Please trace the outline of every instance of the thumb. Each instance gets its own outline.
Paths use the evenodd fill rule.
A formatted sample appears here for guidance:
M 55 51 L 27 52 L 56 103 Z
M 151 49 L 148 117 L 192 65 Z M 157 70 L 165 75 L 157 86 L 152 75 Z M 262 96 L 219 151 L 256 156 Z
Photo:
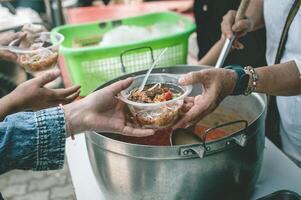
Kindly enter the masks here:
M 1 50 L 0 52 L 0 58 L 5 59 L 3 60 L 16 61 L 18 59 L 17 55 L 8 51 L 2 52 Z
M 18 32 L 16 33 L 8 34 L 4 41 L 5 44 L 3 45 L 10 45 L 8 44 L 15 40 L 18 39 L 23 39 L 26 35 L 26 33 L 22 32 Z
M 179 83 L 182 85 L 188 85 L 193 84 L 202 83 L 203 79 L 203 72 L 201 71 L 197 71 L 199 72 L 191 72 L 183 76 L 179 79 Z
M 123 90 L 129 87 L 130 85 L 133 81 L 133 79 L 131 78 L 127 78 L 127 79 L 119 81 L 109 86 L 108 85 L 108 89 L 109 89 L 114 93 L 112 94 L 116 95 L 122 91 Z
M 34 80 L 39 86 L 43 86 L 59 77 L 60 75 L 60 71 L 58 70 L 54 70 L 47 72 L 44 74 L 34 79 L 36 80 Z

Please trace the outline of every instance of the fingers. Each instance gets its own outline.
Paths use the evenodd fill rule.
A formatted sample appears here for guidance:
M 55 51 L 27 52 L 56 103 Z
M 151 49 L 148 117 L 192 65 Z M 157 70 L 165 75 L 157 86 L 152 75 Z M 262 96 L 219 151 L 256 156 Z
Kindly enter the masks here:
M 125 126 L 122 131 L 122 134 L 128 136 L 140 137 L 144 137 L 152 135 L 156 132 L 155 131 L 151 129 L 134 128 L 130 126 Z
M 22 32 L 19 32 L 15 33 L 9 33 L 5 34 L 4 32 L 4 34 L 0 36 L 1 40 L 2 41 L 0 41 L 2 45 L 8 45 L 13 41 L 17 39 L 21 39 L 25 37 L 26 35 L 27 34 Z
M 218 102 L 217 96 L 216 96 L 213 91 L 213 95 L 208 93 L 204 95 L 200 95 L 195 97 L 195 101 L 192 107 L 187 113 L 185 113 L 183 117 L 173 128 L 182 128 L 189 124 L 189 123 L 198 121 L 204 117 L 206 115 L 211 112 L 217 107 L 218 103 L 217 100 Z
M 81 90 L 77 90 L 76 92 L 64 99 L 63 100 L 61 103 L 64 104 L 68 104 L 72 102 L 77 98 L 79 97 L 80 91 Z
M 119 93 L 123 90 L 129 87 L 133 80 L 132 78 L 127 78 L 127 79 L 119 81 L 107 87 L 107 89 L 109 89 L 114 93 L 112 94 L 117 95 Z
M 235 32 L 242 32 L 247 33 L 249 31 L 250 27 L 251 23 L 250 25 L 250 20 L 248 19 L 242 19 L 244 20 L 240 20 L 237 22 L 232 26 L 232 30 Z
M 183 118 L 175 125 L 173 126 L 174 130 L 176 128 L 183 128 L 187 126 L 190 122 L 194 121 L 198 118 L 200 118 L 204 108 L 203 109 L 201 105 L 195 105 L 185 114 L 184 114 Z
M 203 81 L 203 75 L 204 70 L 196 72 L 191 72 L 187 74 L 182 76 L 179 80 L 179 83 L 182 85 L 186 85 L 200 83 Z
M 12 61 L 16 61 L 18 57 L 17 56 L 17 55 L 11 52 L 7 51 L 0 51 L 0 58 L 5 60 Z
M 231 38 L 233 34 L 232 27 L 235 21 L 235 19 L 236 11 L 232 10 L 230 10 L 223 18 L 223 20 L 221 24 L 221 30 L 223 34 L 227 38 Z
M 79 92 L 80 86 L 73 86 L 68 88 L 62 89 L 54 89 L 53 91 L 56 97 L 60 99 L 61 99 L 71 96 L 69 95 L 74 95 L 74 94 Z
M 38 77 L 33 80 L 35 82 L 40 86 L 41 86 L 41 87 L 54 80 L 60 76 L 60 71 L 58 70 L 53 70 L 51 71 L 46 73 Z

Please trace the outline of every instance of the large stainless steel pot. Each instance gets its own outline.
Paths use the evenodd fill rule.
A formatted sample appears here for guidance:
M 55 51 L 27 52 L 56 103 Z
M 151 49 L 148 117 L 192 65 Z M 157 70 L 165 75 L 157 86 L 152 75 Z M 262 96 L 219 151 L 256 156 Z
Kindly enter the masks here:
M 196 200 L 204 199 L 208 200 L 241 199 L 245 199 L 252 190 L 257 179 L 262 164 L 264 143 L 264 131 L 265 97 L 258 94 L 253 94 L 249 96 L 236 96 L 226 98 L 220 105 L 227 108 L 234 108 L 241 111 L 241 114 L 249 123 L 246 129 L 235 133 L 228 137 L 205 144 L 169 146 L 151 146 L 131 144 L 122 142 L 97 133 L 90 133 L 86 134 L 86 140 L 90 161 L 100 188 L 107 199 L 112 200 Z M 181 74 L 202 69 L 205 67 L 180 66 L 180 67 L 163 68 L 155 69 L 154 72 L 161 72 Z M 130 75 L 137 75 L 145 72 L 139 72 Z M 129 75 L 120 78 L 123 79 Z M 116 81 L 117 79 L 105 85 Z

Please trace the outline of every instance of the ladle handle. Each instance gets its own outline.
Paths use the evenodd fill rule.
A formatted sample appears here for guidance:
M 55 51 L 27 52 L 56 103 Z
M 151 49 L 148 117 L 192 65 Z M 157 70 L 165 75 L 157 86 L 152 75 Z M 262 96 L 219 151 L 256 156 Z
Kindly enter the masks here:
M 250 0 L 241 0 L 241 2 L 238 9 L 236 14 L 235 21 L 236 22 L 243 19 L 245 16 L 248 6 L 250 2 Z
M 215 68 L 220 68 L 223 66 L 224 62 L 230 51 L 232 46 L 232 44 L 236 37 L 236 34 L 229 39 L 228 37 L 226 40 L 223 47 L 221 52 L 218 58 L 217 62 L 215 66 Z M 237 14 L 236 12 L 235 22 L 240 20 L 244 18 L 245 16 L 246 11 L 250 2 L 250 0 L 241 0 L 241 2 L 238 9 Z

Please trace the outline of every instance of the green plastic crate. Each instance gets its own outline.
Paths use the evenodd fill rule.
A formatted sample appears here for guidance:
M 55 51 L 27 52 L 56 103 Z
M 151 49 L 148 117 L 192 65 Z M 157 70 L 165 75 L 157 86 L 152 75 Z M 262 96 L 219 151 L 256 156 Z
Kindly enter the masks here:
M 81 96 L 86 96 L 100 85 L 110 80 L 126 73 L 130 73 L 141 70 L 146 69 L 151 65 L 153 58 L 156 58 L 165 47 L 169 47 L 168 51 L 163 55 L 156 67 L 164 67 L 187 63 L 188 43 L 188 39 L 191 33 L 195 31 L 195 24 L 185 17 L 179 14 L 172 12 L 161 12 L 118 20 L 85 24 L 73 25 L 66 25 L 55 28 L 52 32 L 58 32 L 64 35 L 65 39 L 60 48 L 60 53 L 63 55 L 72 79 L 73 84 L 81 85 Z M 93 46 L 88 45 L 100 41 L 102 35 L 113 28 L 119 25 L 131 25 L 147 27 L 159 22 L 165 22 L 174 24 L 179 23 L 184 27 L 183 31 L 170 35 L 152 39 L 135 42 L 128 44 L 116 45 L 107 47 Z M 77 48 L 78 43 L 85 47 Z

